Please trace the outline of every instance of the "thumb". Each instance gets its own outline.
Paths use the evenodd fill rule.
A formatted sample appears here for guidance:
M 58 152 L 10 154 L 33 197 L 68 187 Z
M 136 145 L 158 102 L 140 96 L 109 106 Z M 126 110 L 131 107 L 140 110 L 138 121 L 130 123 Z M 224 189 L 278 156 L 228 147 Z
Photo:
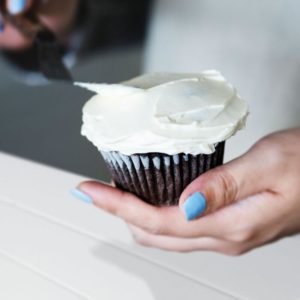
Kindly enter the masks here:
M 272 163 L 266 157 L 262 157 L 261 152 L 254 149 L 242 156 L 226 164 L 211 170 L 205 173 L 197 178 L 187 186 L 180 197 L 179 204 L 187 220 L 193 220 L 202 215 L 211 213 L 223 207 L 235 202 L 246 198 L 252 195 L 257 194 L 269 188 L 270 184 L 270 177 L 272 173 L 267 165 Z

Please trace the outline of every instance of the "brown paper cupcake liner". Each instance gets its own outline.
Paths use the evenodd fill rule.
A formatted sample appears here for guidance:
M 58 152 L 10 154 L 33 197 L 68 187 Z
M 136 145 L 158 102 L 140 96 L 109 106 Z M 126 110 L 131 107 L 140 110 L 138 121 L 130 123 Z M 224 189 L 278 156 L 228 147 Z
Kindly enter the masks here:
M 204 154 L 194 155 L 180 153 L 175 155 L 169 155 L 160 153 L 135 154 L 128 156 L 115 151 L 109 152 L 100 151 L 108 167 L 112 177 L 117 187 L 130 192 L 136 195 L 148 203 L 159 206 L 166 206 L 177 205 L 180 196 L 182 192 L 188 184 L 200 175 L 208 170 L 220 165 L 223 163 L 224 150 L 225 142 L 221 142 L 216 147 L 216 151 L 208 155 Z

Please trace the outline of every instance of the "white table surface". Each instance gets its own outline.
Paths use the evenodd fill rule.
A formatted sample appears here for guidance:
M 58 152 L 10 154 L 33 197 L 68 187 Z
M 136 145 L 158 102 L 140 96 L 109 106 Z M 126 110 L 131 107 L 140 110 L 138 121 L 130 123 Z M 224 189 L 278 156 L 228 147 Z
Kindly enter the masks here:
M 69 190 L 84 178 L 80 176 L 4 154 L 0 152 L 0 299 L 8 300 L 29 299 L 73 299 L 144 299 L 176 299 L 252 299 L 293 300 L 300 299 L 300 239 L 295 237 L 285 239 L 272 245 L 266 246 L 240 257 L 231 257 L 210 253 L 199 253 L 179 254 L 144 248 L 135 244 L 123 222 L 89 205 L 76 200 L 69 194 Z

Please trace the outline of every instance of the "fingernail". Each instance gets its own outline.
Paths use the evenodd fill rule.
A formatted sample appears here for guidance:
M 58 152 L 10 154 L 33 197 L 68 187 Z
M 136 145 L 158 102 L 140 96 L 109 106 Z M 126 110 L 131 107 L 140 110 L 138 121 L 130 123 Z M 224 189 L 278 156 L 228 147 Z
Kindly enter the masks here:
M 70 190 L 70 193 L 78 199 L 88 204 L 92 204 L 93 202 L 92 198 L 78 189 L 75 188 Z
M 190 221 L 195 219 L 199 216 L 205 211 L 206 207 L 206 201 L 205 197 L 202 193 L 198 192 L 195 192 L 187 198 L 183 205 L 183 207 L 185 214 L 187 220 Z
M 25 8 L 26 4 L 26 0 L 10 0 L 8 3 L 8 9 L 11 14 L 18 14 L 22 12 Z

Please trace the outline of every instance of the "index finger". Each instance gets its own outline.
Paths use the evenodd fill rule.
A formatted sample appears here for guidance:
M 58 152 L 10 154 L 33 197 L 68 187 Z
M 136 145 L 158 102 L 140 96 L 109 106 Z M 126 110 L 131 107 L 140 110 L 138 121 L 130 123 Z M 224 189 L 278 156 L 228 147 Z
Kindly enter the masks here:
M 126 222 L 141 228 L 146 231 L 153 234 L 187 238 L 205 236 L 220 237 L 224 234 L 223 231 L 224 226 L 223 221 L 219 218 L 215 219 L 213 215 L 204 216 L 203 218 L 189 223 L 185 218 L 184 214 L 178 206 L 164 207 L 157 207 L 147 204 L 136 196 L 132 194 L 102 183 L 93 181 L 88 181 L 80 184 L 78 188 L 80 191 L 92 198 L 94 204 L 98 207 L 116 216 L 121 218 Z

